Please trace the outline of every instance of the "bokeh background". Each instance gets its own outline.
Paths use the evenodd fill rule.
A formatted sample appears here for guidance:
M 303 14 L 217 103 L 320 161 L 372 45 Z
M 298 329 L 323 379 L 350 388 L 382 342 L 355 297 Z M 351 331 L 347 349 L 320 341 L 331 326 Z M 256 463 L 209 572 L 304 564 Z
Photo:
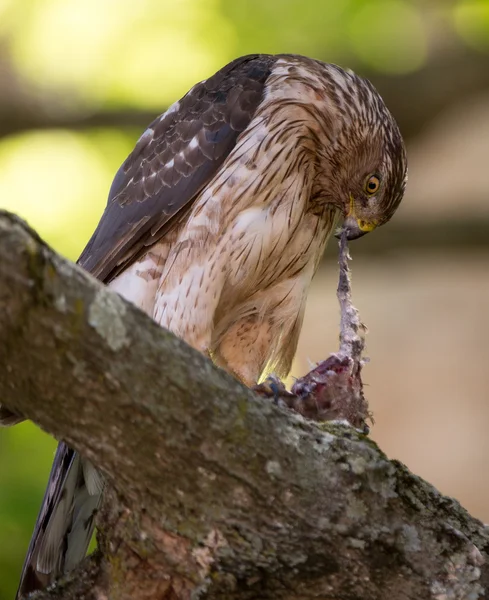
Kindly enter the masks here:
M 371 435 L 390 456 L 401 460 L 444 493 L 456 497 L 478 518 L 489 520 L 489 198 L 489 1 L 480 0 L 35 0 L 0 0 L 0 206 L 22 215 L 57 251 L 75 260 L 94 229 L 104 206 L 112 177 L 148 123 L 199 80 L 204 79 L 234 57 L 251 52 L 296 52 L 353 68 L 373 81 L 398 121 L 408 144 L 410 175 L 406 199 L 391 224 L 352 244 L 354 299 L 369 330 L 368 351 L 371 361 L 364 371 L 368 398 L 376 420 Z M 56 443 L 29 423 L 0 432 L 0 600 L 13 599 L 21 566 L 42 497 Z M 294 373 L 301 374 L 337 348 L 339 315 L 335 297 L 335 245 L 331 243 L 312 290 Z

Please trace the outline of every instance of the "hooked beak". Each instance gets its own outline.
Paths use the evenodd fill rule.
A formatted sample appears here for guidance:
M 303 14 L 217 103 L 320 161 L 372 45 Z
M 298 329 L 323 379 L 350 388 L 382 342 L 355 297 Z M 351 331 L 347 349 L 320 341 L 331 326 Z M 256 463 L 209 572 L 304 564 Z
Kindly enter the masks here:
M 357 220 L 354 216 L 350 215 L 344 219 L 343 226 L 335 235 L 335 237 L 340 238 L 343 230 L 346 230 L 347 234 L 347 238 L 349 241 L 357 239 L 369 232 L 366 230 L 362 230 Z
M 368 222 L 357 217 L 355 213 L 355 202 L 351 193 L 350 195 L 349 209 L 344 218 L 343 226 L 335 235 L 335 237 L 340 238 L 343 231 L 347 231 L 347 237 L 348 241 L 357 239 L 376 228 L 377 224 L 377 221 Z

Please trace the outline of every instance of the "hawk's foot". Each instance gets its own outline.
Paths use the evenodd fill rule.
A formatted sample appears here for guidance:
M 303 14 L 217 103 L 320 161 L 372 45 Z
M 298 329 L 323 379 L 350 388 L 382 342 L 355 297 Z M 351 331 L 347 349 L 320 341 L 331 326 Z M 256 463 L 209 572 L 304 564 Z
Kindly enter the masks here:
M 273 399 L 275 404 L 284 406 L 291 407 L 290 400 L 297 397 L 292 393 L 287 390 L 284 383 L 276 376 L 272 374 L 267 377 L 263 382 L 252 387 L 253 391 L 263 397 Z

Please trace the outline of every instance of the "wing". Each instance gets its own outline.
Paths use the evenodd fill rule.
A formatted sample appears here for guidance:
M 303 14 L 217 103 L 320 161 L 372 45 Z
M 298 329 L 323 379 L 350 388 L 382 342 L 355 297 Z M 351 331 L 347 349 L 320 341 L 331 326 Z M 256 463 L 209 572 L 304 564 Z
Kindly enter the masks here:
M 195 85 L 184 97 L 150 125 L 138 141 L 135 148 L 116 174 L 109 195 L 108 203 L 98 226 L 78 262 L 81 266 L 106 283 L 112 279 L 166 233 L 216 173 L 234 146 L 240 133 L 244 131 L 252 119 L 263 96 L 265 83 L 277 58 L 269 55 L 250 55 L 234 60 L 207 80 Z

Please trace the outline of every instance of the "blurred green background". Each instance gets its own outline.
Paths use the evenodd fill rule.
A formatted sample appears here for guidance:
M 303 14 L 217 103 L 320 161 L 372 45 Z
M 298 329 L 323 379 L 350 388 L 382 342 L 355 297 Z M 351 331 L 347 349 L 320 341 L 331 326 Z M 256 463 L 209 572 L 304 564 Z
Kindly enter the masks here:
M 387 452 L 460 501 L 479 518 L 489 520 L 488 436 L 489 406 L 489 166 L 489 3 L 485 0 L 137 0 L 0 0 L 0 206 L 22 215 L 57 251 L 75 260 L 94 229 L 104 206 L 112 177 L 148 123 L 199 80 L 204 79 L 236 56 L 253 52 L 300 53 L 353 68 L 373 81 L 398 121 L 409 146 L 410 178 L 406 199 L 392 223 L 352 245 L 355 301 L 369 329 L 368 350 L 372 362 L 365 369 L 367 392 L 376 421 L 371 434 Z M 13 599 L 23 559 L 43 494 L 56 442 L 29 423 L 0 432 L 0 600 Z M 335 247 L 331 244 L 311 293 L 294 373 L 305 373 L 310 362 L 324 358 L 337 347 L 337 325 Z

